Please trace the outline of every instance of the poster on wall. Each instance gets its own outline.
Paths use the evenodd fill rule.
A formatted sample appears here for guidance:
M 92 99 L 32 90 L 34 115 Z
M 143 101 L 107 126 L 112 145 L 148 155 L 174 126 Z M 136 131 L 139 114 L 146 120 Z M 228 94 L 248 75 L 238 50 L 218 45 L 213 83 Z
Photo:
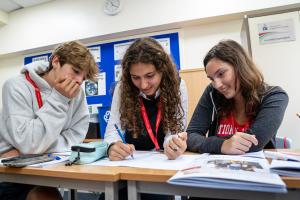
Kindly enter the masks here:
M 94 82 L 87 80 L 86 80 L 84 84 L 85 86 L 85 92 L 86 96 L 94 96 L 98 95 L 98 82 Z
M 262 45 L 276 43 L 282 42 L 295 41 L 296 40 L 295 31 L 295 25 L 293 19 L 285 19 L 287 20 L 276 21 L 264 23 L 260 23 L 258 24 L 258 28 L 259 44 Z
M 98 81 L 98 95 L 106 95 L 106 74 L 105 72 L 101 72 L 100 74 L 99 72 Z
M 40 56 L 32 58 L 32 62 L 35 62 L 44 61 L 48 62 L 48 56 L 46 55 L 42 56 Z
M 114 46 L 114 60 L 121 60 L 123 57 L 126 51 L 133 42 L 128 42 L 124 43 L 116 44 Z
M 115 81 L 119 81 L 122 75 L 122 69 L 121 65 L 115 65 L 114 74 Z
M 90 47 L 88 48 L 93 56 L 95 60 L 95 62 L 99 62 L 97 63 L 101 62 L 101 51 L 100 53 L 101 49 L 100 51 L 100 46 L 96 46 L 94 47 Z
M 169 55 L 171 54 L 170 43 L 170 38 L 159 38 L 161 39 L 156 39 L 164 49 Z

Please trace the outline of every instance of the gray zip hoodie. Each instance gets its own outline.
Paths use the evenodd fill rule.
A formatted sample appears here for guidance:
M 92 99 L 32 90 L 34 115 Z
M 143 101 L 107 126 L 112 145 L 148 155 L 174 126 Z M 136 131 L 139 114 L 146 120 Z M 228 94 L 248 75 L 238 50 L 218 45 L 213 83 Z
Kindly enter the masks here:
M 89 117 L 85 95 L 82 89 L 76 97 L 70 99 L 62 95 L 52 87 L 42 78 L 38 74 L 45 71 L 50 64 L 47 62 L 36 62 L 25 66 L 21 71 L 21 74 L 14 78 L 7 80 L 4 84 L 2 92 L 2 110 L 0 113 L 0 154 L 1 154 L 13 148 L 17 149 L 23 154 L 29 154 L 49 152 L 60 152 L 69 150 L 72 145 L 79 143 L 84 139 L 88 129 Z M 40 90 L 43 102 L 43 106 L 39 109 L 34 87 L 25 79 L 24 71 L 28 71 L 31 78 L 36 84 Z
M 197 105 L 187 129 L 188 136 L 187 145 L 187 149 L 190 151 L 204 153 L 221 153 L 221 147 L 225 139 L 216 136 L 219 118 L 217 111 L 221 108 L 219 107 L 220 101 L 218 98 L 218 93 L 210 84 L 204 92 Z M 264 148 L 275 148 L 275 137 L 278 129 L 282 121 L 288 102 L 288 96 L 286 92 L 279 87 L 266 86 L 266 88 L 260 104 L 259 109 L 250 127 L 247 132 L 256 136 L 258 142 L 258 146 L 252 145 L 249 151 L 258 151 Z

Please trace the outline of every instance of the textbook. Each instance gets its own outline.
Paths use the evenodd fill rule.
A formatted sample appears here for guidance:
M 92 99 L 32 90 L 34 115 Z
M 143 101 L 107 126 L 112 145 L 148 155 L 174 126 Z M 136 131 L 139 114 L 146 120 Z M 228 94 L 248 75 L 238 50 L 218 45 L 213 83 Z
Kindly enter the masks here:
M 271 167 L 270 166 L 271 171 L 280 175 L 283 176 L 300 177 L 300 162 L 291 161 L 279 160 L 272 160 Z
M 189 167 L 179 171 L 167 181 L 171 184 L 188 186 L 209 188 L 228 189 L 244 190 L 257 191 L 270 192 L 283 193 L 287 192 L 285 184 L 278 175 L 270 172 L 270 166 L 267 160 L 258 158 L 238 156 L 222 155 L 208 155 L 205 157 L 201 157 L 190 163 Z

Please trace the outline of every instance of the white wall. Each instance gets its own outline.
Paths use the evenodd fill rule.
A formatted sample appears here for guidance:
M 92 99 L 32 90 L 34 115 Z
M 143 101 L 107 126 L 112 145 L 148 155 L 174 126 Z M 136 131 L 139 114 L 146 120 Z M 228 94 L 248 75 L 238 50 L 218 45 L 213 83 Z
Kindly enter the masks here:
M 244 14 L 286 5 L 293 6 L 300 3 L 300 0 L 225 0 L 211 0 L 207 1 L 191 0 L 124 0 L 124 7 L 121 13 L 116 16 L 108 16 L 103 13 L 103 6 L 104 0 L 57 0 L 34 7 L 19 10 L 12 13 L 9 16 L 8 24 L 0 29 L 0 56 L 31 49 L 39 48 L 60 43 L 67 40 L 95 38 L 105 39 L 110 38 L 115 38 L 120 34 L 135 34 L 144 29 L 145 31 L 164 30 L 171 28 L 180 27 L 184 23 L 196 21 L 205 21 L 210 20 L 215 17 L 223 18 L 228 15 L 231 17 L 240 17 Z
M 299 83 L 298 83 L 300 71 L 299 63 L 300 41 L 300 16 L 298 12 L 290 12 L 281 14 L 250 18 L 249 19 L 250 34 L 251 38 L 252 54 L 254 59 L 261 68 L 267 82 L 272 85 L 279 85 L 289 94 L 289 102 L 283 122 L 278 132 L 278 135 L 290 137 L 293 141 L 292 145 L 295 149 L 300 147 L 300 120 L 295 114 L 300 111 L 300 102 Z M 294 23 L 296 40 L 294 41 L 260 45 L 258 34 L 258 24 L 285 20 L 292 19 Z
M 241 42 L 240 34 L 241 30 L 242 22 L 242 18 L 237 20 L 230 20 L 225 22 L 221 22 L 206 24 L 195 26 L 183 28 L 180 32 L 180 38 L 182 39 L 180 42 L 181 61 L 181 65 L 182 69 L 186 69 L 203 67 L 203 59 L 209 49 L 219 42 L 220 40 L 225 39 L 232 39 L 238 41 L 236 42 Z
M 0 97 L 1 95 L 0 102 L 0 108 L 2 108 L 2 87 L 5 81 L 9 78 L 15 76 L 20 72 L 21 67 L 23 64 L 23 56 L 15 56 L 13 57 L 6 58 L 4 59 L 0 59 Z

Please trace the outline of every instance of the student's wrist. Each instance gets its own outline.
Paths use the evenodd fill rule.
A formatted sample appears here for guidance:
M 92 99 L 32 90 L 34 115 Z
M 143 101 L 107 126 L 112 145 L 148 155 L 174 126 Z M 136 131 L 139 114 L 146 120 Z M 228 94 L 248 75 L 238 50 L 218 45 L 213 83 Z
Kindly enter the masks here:
M 111 147 L 115 144 L 115 142 L 111 142 L 113 143 L 110 143 L 107 149 L 107 154 L 106 152 L 108 158 L 109 156 L 109 151 Z

